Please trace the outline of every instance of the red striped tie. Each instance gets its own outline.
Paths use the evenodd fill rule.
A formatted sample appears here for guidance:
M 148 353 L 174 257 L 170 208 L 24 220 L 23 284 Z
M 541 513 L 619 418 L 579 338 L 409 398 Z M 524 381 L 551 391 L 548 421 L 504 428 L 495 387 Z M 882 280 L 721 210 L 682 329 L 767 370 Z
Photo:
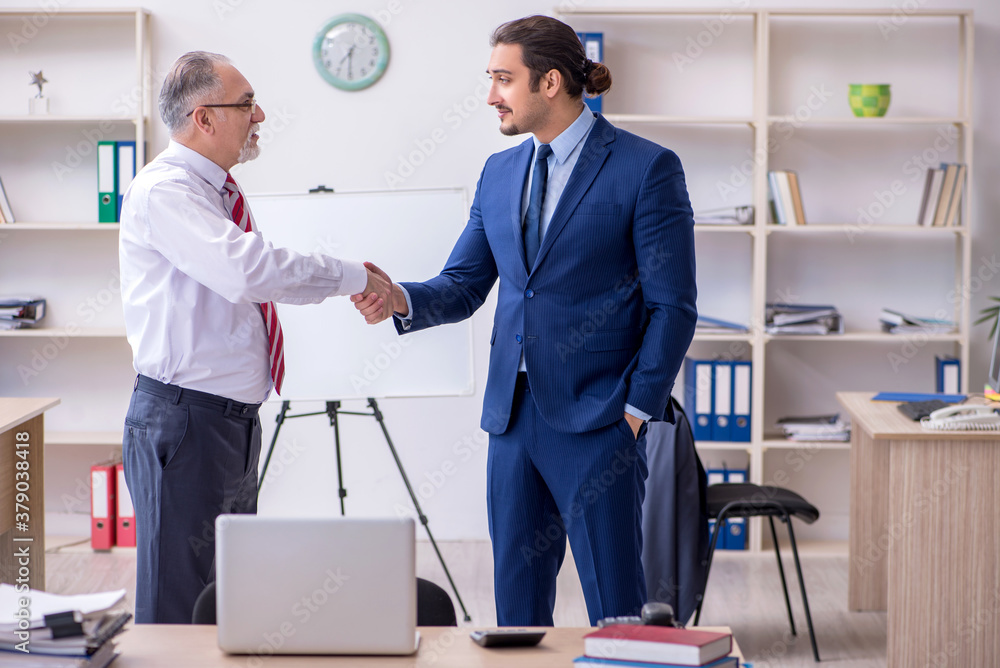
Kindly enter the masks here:
M 267 330 L 269 346 L 270 371 L 276 392 L 280 394 L 285 370 L 283 351 L 283 334 L 273 301 L 259 304 Z M 224 187 L 223 197 L 234 223 L 244 232 L 253 232 L 249 211 L 245 204 L 244 197 L 231 175 L 227 174 L 227 178 Z

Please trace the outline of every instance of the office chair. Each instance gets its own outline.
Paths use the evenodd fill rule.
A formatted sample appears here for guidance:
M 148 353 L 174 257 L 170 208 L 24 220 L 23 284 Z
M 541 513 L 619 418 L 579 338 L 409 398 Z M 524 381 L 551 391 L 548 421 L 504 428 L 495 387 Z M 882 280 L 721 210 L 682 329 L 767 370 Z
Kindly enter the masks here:
M 457 619 L 453 603 L 446 591 L 437 584 L 421 578 L 417 578 L 417 626 L 457 626 Z M 192 624 L 216 624 L 216 584 L 213 580 L 205 587 L 196 600 L 192 615 Z
M 707 486 L 708 516 L 716 520 L 709 547 L 706 585 L 717 541 L 727 518 L 764 516 L 768 518 L 792 634 L 797 635 L 791 609 L 786 580 L 773 520 L 777 517 L 786 524 L 800 586 L 813 653 L 816 661 L 820 659 L 795 538 L 791 520 L 793 516 L 809 524 L 819 518 L 819 511 L 799 495 L 789 490 L 771 485 L 758 485 L 750 483 L 721 483 Z M 703 595 L 696 611 L 694 625 L 698 624 L 704 599 Z

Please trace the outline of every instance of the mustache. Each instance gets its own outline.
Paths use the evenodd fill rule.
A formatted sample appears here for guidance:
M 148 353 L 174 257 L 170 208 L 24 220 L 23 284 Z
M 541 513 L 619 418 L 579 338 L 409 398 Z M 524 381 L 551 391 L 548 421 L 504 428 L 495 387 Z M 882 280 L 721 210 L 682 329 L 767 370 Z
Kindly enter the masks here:
M 251 125 L 251 126 L 248 133 L 248 139 L 259 130 L 260 125 L 259 123 L 255 123 Z

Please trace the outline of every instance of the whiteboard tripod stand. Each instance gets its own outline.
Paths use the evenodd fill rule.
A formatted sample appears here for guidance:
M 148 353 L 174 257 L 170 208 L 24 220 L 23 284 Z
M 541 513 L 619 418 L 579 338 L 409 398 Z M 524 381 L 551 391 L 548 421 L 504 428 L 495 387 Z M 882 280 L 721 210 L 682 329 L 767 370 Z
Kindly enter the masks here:
M 402 478 L 421 523 L 424 528 L 464 615 L 464 621 L 471 622 L 471 618 L 466 609 L 448 568 L 432 534 L 426 516 L 423 512 L 384 422 L 383 415 L 375 399 L 369 396 L 367 400 L 371 412 L 346 411 L 341 409 L 341 401 L 325 401 L 325 411 L 289 415 L 290 401 L 282 401 L 280 412 L 276 417 L 276 427 L 265 460 L 258 484 L 258 496 L 266 475 L 267 470 L 281 427 L 286 419 L 319 415 L 327 415 L 334 433 L 337 470 L 338 492 L 342 517 L 346 515 L 344 499 L 348 493 L 343 483 L 339 427 L 339 415 L 348 415 L 371 416 L 377 421 L 384 435 L 387 444 Z

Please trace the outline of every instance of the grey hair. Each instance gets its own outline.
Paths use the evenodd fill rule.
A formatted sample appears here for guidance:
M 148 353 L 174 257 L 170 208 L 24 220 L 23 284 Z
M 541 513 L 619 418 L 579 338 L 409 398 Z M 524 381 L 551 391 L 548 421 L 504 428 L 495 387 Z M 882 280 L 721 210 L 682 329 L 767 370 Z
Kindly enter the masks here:
M 186 115 L 198 105 L 213 100 L 221 99 L 224 93 L 222 80 L 216 70 L 217 65 L 231 65 L 229 58 L 222 55 L 203 51 L 195 51 L 184 54 L 176 60 L 166 77 L 160 92 L 158 104 L 160 115 L 167 127 L 171 138 L 181 132 L 190 120 Z

